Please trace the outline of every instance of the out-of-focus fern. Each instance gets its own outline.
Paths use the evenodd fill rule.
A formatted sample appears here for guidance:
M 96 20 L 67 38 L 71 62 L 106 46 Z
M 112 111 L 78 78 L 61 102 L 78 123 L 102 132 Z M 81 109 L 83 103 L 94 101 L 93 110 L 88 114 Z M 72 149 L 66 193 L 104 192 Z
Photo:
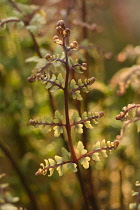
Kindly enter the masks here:
M 135 196 L 136 198 L 134 203 L 130 203 L 129 205 L 129 209 L 140 210 L 140 182 L 138 181 L 136 181 L 135 186 L 139 189 L 136 191 L 132 191 L 132 196 Z
M 20 207 L 21 208 L 18 208 L 13 204 L 19 201 L 19 197 L 14 197 L 11 193 L 8 188 L 9 184 L 7 183 L 0 183 L 0 209 L 3 210 L 26 210 Z M 0 174 L 0 180 L 6 175 L 4 174 Z
M 0 20 L 0 26 L 1 30 L 3 28 L 4 30 L 7 26 L 10 30 L 15 28 L 16 27 L 19 31 L 24 28 L 28 31 L 34 34 L 37 34 L 40 28 L 46 23 L 46 19 L 45 12 L 39 8 L 40 7 L 34 5 L 30 5 L 30 8 L 29 6 L 25 4 L 19 3 L 14 4 L 14 3 L 12 0 L 11 2 L 15 7 L 16 10 L 14 11 L 15 15 L 15 16 L 10 17 L 3 19 Z
M 120 139 L 118 140 L 122 139 L 122 138 L 124 135 L 126 127 L 128 127 L 130 125 L 135 123 L 135 124 L 137 127 L 137 131 L 140 132 L 140 104 L 127 104 L 129 105 L 122 108 L 123 112 L 122 110 L 119 115 L 116 116 L 116 120 L 120 120 L 120 121 L 124 122 L 121 130 L 120 135 L 117 136 L 117 139 Z
M 135 46 L 135 47 L 131 45 L 128 45 L 118 54 L 117 59 L 119 62 L 124 62 L 126 59 L 133 60 L 131 61 L 136 60 L 136 63 L 139 63 L 140 53 L 140 46 Z
M 118 87 L 118 89 L 117 94 L 121 96 L 122 94 L 123 96 L 130 85 L 131 85 L 131 86 L 135 91 L 139 90 L 140 86 L 140 65 L 135 65 L 133 66 L 119 70 L 113 77 L 111 81 L 111 85 L 114 87 Z

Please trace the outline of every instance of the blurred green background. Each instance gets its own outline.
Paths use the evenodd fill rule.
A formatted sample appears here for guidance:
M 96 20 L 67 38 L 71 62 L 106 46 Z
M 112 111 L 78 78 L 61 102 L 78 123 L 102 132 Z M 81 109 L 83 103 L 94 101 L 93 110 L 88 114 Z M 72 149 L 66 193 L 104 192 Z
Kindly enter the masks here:
M 35 62 L 25 62 L 26 59 L 33 56 L 37 56 L 32 39 L 28 31 L 23 27 L 21 29 L 9 23 L 4 30 L 1 26 L 0 33 L 0 149 L 0 173 L 6 173 L 4 180 L 10 184 L 10 191 L 14 196 L 18 196 L 20 199 L 16 206 L 20 206 L 27 209 L 41 210 L 50 209 L 81 209 L 81 195 L 79 185 L 76 176 L 71 172 L 59 177 L 57 171 L 51 178 L 42 176 L 36 177 L 35 173 L 43 159 L 48 158 L 60 153 L 63 142 L 61 138 L 54 138 L 53 132 L 46 134 L 39 129 L 29 126 L 29 120 L 45 114 L 52 114 L 52 108 L 50 104 L 48 92 L 45 90 L 44 86 L 37 82 L 29 84 L 27 80 L 35 66 Z M 139 55 L 131 55 L 129 59 L 125 59 L 123 63 L 118 61 L 118 55 L 126 46 L 131 45 L 135 47 L 139 45 L 140 29 L 140 15 L 139 11 L 140 5 L 140 0 L 123 0 L 106 1 L 100 0 L 94 1 L 90 0 L 86 1 L 82 0 L 44 0 L 40 1 L 34 0 L 20 0 L 14 2 L 26 4 L 29 9 L 31 4 L 39 5 L 40 11 L 39 13 L 46 23 L 36 28 L 35 37 L 40 47 L 41 52 L 43 56 L 47 53 L 54 54 L 61 53 L 61 48 L 53 43 L 53 37 L 56 33 L 55 29 L 57 21 L 63 18 L 71 30 L 71 41 L 76 40 L 79 44 L 80 48 L 78 53 L 73 54 L 74 57 L 79 56 L 81 60 L 88 62 L 88 77 L 96 77 L 96 82 L 91 88 L 91 90 L 83 106 L 89 110 L 98 111 L 104 111 L 105 117 L 99 120 L 99 123 L 94 130 L 89 132 L 88 145 L 89 147 L 98 141 L 105 139 L 111 141 L 115 140 L 121 129 L 122 123 L 115 120 L 115 116 L 121 111 L 122 107 L 130 103 L 140 103 L 140 92 L 138 88 L 129 87 L 123 96 L 118 96 L 116 87 L 111 86 L 110 82 L 115 73 L 121 69 L 126 67 L 130 67 L 138 62 Z M 134 187 L 135 181 L 139 180 L 140 170 L 139 156 L 140 142 L 140 136 L 136 131 L 135 125 L 120 143 L 120 147 L 108 158 L 98 163 L 91 162 L 92 176 L 92 182 L 94 183 L 97 200 L 100 205 L 100 209 L 123 209 L 128 210 L 128 205 L 133 199 L 131 195 L 131 191 Z M 12 6 L 8 0 L 2 0 L 0 4 L 0 19 L 4 19 L 10 17 L 17 17 L 18 13 Z M 56 106 L 62 112 L 63 105 L 62 98 L 59 93 L 54 95 Z M 74 136 L 74 143 L 80 140 L 81 136 Z M 70 101 L 72 108 L 74 103 Z

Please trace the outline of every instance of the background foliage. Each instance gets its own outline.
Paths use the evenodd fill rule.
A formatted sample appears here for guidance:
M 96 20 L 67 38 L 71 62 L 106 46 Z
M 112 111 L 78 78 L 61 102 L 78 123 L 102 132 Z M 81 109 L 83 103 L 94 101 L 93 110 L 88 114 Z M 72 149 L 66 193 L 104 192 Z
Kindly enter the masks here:
M 49 95 L 44 88 L 37 81 L 33 85 L 27 81 L 36 62 L 30 62 L 39 59 L 39 58 L 34 46 L 30 31 L 34 34 L 40 47 L 40 51 L 43 57 L 46 53 L 55 54 L 61 54 L 61 50 L 53 42 L 53 37 L 55 33 L 56 22 L 60 19 L 64 19 L 67 24 L 71 29 L 71 41 L 76 40 L 79 44 L 79 50 L 73 55 L 75 59 L 79 56 L 81 62 L 87 62 L 89 70 L 85 76 L 96 78 L 96 82 L 91 86 L 90 91 L 82 104 L 82 109 L 86 108 L 95 112 L 101 110 L 106 114 L 95 127 L 93 131 L 88 132 L 88 147 L 103 139 L 114 141 L 119 134 L 123 123 L 115 119 L 116 115 L 120 112 L 122 108 L 128 104 L 136 103 L 140 103 L 140 91 L 139 82 L 132 82 L 130 86 L 126 87 L 125 93 L 117 94 L 118 84 L 121 80 L 123 83 L 127 71 L 131 71 L 133 65 L 139 66 L 139 57 L 140 53 L 139 40 L 140 32 L 139 25 L 140 19 L 138 10 L 140 4 L 138 0 L 132 1 L 84 1 L 74 1 L 53 0 L 49 1 L 39 1 L 39 5 L 39 10 L 36 15 L 30 26 L 23 27 L 22 24 L 14 25 L 8 23 L 5 30 L 0 29 L 0 141 L 0 173 L 6 173 L 6 177 L 2 179 L 9 183 L 13 196 L 21 198 L 16 205 L 28 209 L 75 209 L 81 209 L 80 205 L 81 197 L 79 186 L 74 173 L 69 172 L 60 178 L 56 171 L 51 178 L 42 176 L 37 177 L 34 175 L 43 159 L 52 157 L 56 154 L 61 154 L 61 148 L 64 144 L 61 137 L 54 138 L 52 132 L 47 134 L 39 129 L 29 126 L 29 120 L 45 114 L 52 114 L 52 104 L 50 104 Z M 135 125 L 128 128 L 120 143 L 119 148 L 108 158 L 99 162 L 89 164 L 92 171 L 92 180 L 97 201 L 102 209 L 128 209 L 129 203 L 135 202 L 131 195 L 131 190 L 135 188 L 135 181 L 139 180 L 140 172 L 139 154 L 140 144 L 140 135 L 136 131 Z M 14 10 L 9 0 L 2 0 L 0 4 L 0 19 L 4 19 L 10 17 L 17 17 L 18 12 Z M 14 2 L 26 4 L 28 6 L 20 5 L 21 9 L 26 13 L 31 11 L 29 5 L 34 4 L 37 6 L 38 1 L 33 0 L 31 1 L 20 0 Z M 55 99 L 54 103 L 58 110 L 63 110 L 63 103 L 61 93 L 54 93 Z M 75 140 L 75 145 L 82 137 L 76 133 Z M 71 114 L 75 106 L 80 106 L 71 102 Z M 57 72 L 60 66 L 56 67 Z

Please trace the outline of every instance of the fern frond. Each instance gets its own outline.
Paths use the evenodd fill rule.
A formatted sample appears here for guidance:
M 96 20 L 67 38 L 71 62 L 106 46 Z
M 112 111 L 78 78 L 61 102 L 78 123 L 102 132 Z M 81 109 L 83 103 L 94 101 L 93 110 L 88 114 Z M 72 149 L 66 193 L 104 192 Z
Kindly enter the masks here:
M 119 140 L 123 138 L 125 131 L 126 127 L 128 127 L 128 125 L 133 124 L 135 123 L 137 127 L 137 131 L 140 132 L 140 104 L 128 104 L 128 106 L 123 107 L 122 110 L 119 115 L 116 116 L 116 120 L 124 121 L 122 128 L 120 132 L 120 135 L 117 136 L 117 140 L 118 138 Z

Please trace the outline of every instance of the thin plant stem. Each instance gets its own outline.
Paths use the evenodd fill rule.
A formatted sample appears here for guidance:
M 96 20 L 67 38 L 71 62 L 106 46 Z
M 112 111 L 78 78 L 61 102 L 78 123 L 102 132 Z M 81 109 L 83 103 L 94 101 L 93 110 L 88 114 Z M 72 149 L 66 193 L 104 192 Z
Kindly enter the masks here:
M 86 22 L 86 17 L 87 13 L 86 6 L 86 0 L 82 0 L 82 21 L 85 22 Z M 87 32 L 88 32 L 86 28 L 87 27 L 83 27 L 83 36 L 86 40 L 87 36 Z
M 32 210 L 39 210 L 39 208 L 38 208 L 36 200 L 31 190 L 30 189 L 29 184 L 28 184 L 26 179 L 25 176 L 24 177 L 19 167 L 18 166 L 17 162 L 16 162 L 7 148 L 0 142 L 0 147 L 1 149 L 4 153 L 8 159 L 11 163 L 13 167 L 16 172 L 17 173 L 22 185 L 23 185 L 29 198 Z
M 41 54 L 39 46 L 37 42 L 33 33 L 31 32 L 29 33 L 33 41 L 35 50 L 40 58 L 42 58 L 42 54 Z
M 95 189 L 94 184 L 92 180 L 92 172 L 90 168 L 85 172 L 85 181 L 87 186 L 88 192 L 87 192 L 89 195 L 90 203 L 93 209 L 98 210 L 99 208 L 97 204 L 97 197 L 95 195 Z M 83 22 L 86 23 L 87 21 L 87 7 L 86 0 L 82 0 L 81 3 L 82 12 L 81 17 Z M 85 147 L 87 146 L 87 142 L 88 136 L 87 130 L 85 126 L 83 126 L 83 136 L 82 134 L 83 139 L 83 143 Z M 86 93 L 84 96 L 83 104 L 84 102 L 84 109 L 87 110 L 88 110 L 88 98 Z M 88 31 L 86 27 L 83 27 L 83 31 L 82 29 L 83 35 L 83 39 L 88 39 Z M 88 67 L 89 60 L 89 56 L 87 52 L 86 50 L 85 55 L 87 65 Z M 87 71 L 85 73 L 85 77 L 88 78 L 89 74 L 88 68 Z
M 22 11 L 21 10 L 13 0 L 8 0 L 15 9 L 20 13 L 22 13 Z
M 69 77 L 70 69 L 68 63 L 68 53 L 65 43 L 65 37 L 63 40 L 63 48 L 65 53 L 66 63 L 65 62 L 66 68 L 66 75 L 65 84 L 64 93 L 65 107 L 65 111 L 66 123 L 66 127 L 68 138 L 70 149 L 72 156 L 74 162 L 77 162 L 77 159 L 74 151 L 71 135 L 71 129 L 69 117 L 68 99 L 68 87 Z
M 33 33 L 29 32 L 31 33 L 29 33 L 32 39 L 34 44 L 34 48 L 36 52 L 40 58 L 43 58 L 42 54 L 41 54 L 39 46 Z M 56 105 L 53 99 L 52 95 L 48 90 L 49 99 L 50 103 L 50 107 L 51 107 L 53 113 L 54 113 L 56 109 Z
M 125 210 L 124 203 L 124 198 L 122 190 L 123 179 L 122 172 L 123 171 L 119 170 L 120 178 L 120 202 L 121 210 Z
M 65 42 L 65 36 L 63 39 L 63 45 L 62 45 L 64 50 L 66 63 L 65 64 L 66 68 L 66 72 L 65 85 L 64 92 L 65 108 L 66 125 L 66 128 L 68 139 L 69 144 L 72 157 L 73 161 L 77 164 L 77 170 L 78 168 L 77 174 L 79 181 L 83 197 L 84 198 L 85 210 L 89 210 L 89 204 L 86 190 L 81 173 L 78 163 L 78 160 L 75 153 L 72 140 L 71 133 L 71 128 L 69 116 L 69 112 L 68 99 L 68 84 L 69 80 L 70 68 L 68 62 L 68 52 Z

